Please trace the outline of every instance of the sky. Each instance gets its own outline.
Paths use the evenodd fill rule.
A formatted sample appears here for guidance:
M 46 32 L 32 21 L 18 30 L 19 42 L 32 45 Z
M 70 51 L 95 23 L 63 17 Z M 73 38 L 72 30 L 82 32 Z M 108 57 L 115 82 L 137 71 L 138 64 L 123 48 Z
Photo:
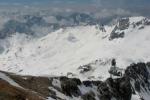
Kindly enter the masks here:
M 62 9 L 62 7 L 64 7 L 68 9 L 67 7 L 72 7 L 71 9 L 79 11 L 88 10 L 86 11 L 91 11 L 95 10 L 95 8 L 99 10 L 104 9 L 108 9 L 102 11 L 101 14 L 105 15 L 109 15 L 109 17 L 112 13 L 114 16 L 117 12 L 117 16 L 119 14 L 127 15 L 131 14 L 146 15 L 150 16 L 150 14 L 148 13 L 150 10 L 150 0 L 0 0 L 0 5 L 3 5 L 7 8 L 6 4 L 7 5 L 11 7 L 11 5 L 26 5 L 30 6 L 35 5 L 43 5 L 41 6 L 46 7 L 46 4 L 49 7 L 54 8 L 52 7 L 57 7 Z M 111 9 L 115 9 L 115 10 L 110 12 Z
M 61 5 L 66 4 L 80 4 L 84 5 L 89 4 L 95 4 L 101 6 L 112 6 L 116 7 L 115 6 L 119 7 L 128 5 L 129 6 L 148 6 L 146 7 L 150 6 L 150 0 L 0 0 L 0 4 L 28 4 L 26 5 L 31 4 L 29 5 L 34 4 L 43 4 L 41 5 L 48 4 L 63 4 Z
M 84 3 L 85 4 L 89 3 L 93 0 L 0 0 L 0 3 L 3 4 L 51 4 L 55 3 L 56 5 L 56 3 L 61 4 L 67 4 L 65 3 L 70 4 L 72 3 L 77 4 Z

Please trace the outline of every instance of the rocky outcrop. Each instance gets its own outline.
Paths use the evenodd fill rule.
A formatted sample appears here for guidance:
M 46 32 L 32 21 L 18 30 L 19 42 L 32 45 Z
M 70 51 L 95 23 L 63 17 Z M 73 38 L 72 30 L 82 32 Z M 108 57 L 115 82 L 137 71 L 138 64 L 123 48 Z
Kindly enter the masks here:
M 149 63 L 138 63 L 136 64 L 132 64 L 128 67 L 127 68 L 125 72 L 126 75 L 132 79 L 133 86 L 136 91 L 140 93 L 142 92 L 146 92 L 150 91 L 150 85 L 149 78 L 150 72 L 149 71 L 150 67 Z
M 123 18 L 119 20 L 118 25 L 118 29 L 120 30 L 124 30 L 128 28 L 130 24 L 129 19 L 130 18 Z
M 120 100 L 131 100 L 133 93 L 139 93 L 136 95 L 140 94 L 147 93 L 150 91 L 149 82 L 149 75 L 150 63 L 138 63 L 136 64 L 132 64 L 128 66 L 123 77 L 117 78 L 109 78 L 105 80 L 107 81 L 90 81 L 92 80 L 81 81 L 80 79 L 74 78 L 69 78 L 64 76 L 60 77 L 44 77 L 24 76 L 17 75 L 10 73 L 4 72 L 0 72 L 7 76 L 19 85 L 19 87 L 9 83 L 9 81 L 5 80 L 4 77 L 0 79 L 0 100 L 12 100 L 12 98 L 14 98 L 13 100 L 27 100 L 25 99 L 32 100 L 46 100 L 46 98 L 52 98 L 58 100 L 69 100 L 77 98 L 81 98 L 83 100 L 109 100 L 113 99 Z
M 98 86 L 98 90 L 100 94 L 100 100 L 111 100 L 111 98 L 116 98 L 118 100 L 131 100 L 132 92 L 130 81 L 127 77 L 122 77 L 124 78 L 119 78 L 115 79 L 109 78 L 106 80 L 107 81 L 102 83 Z
M 91 67 L 88 63 L 88 65 L 80 66 L 78 69 L 80 72 L 81 73 L 83 74 L 92 70 L 92 65 Z
M 123 30 L 128 29 L 130 24 L 129 19 L 130 18 L 122 18 L 124 19 L 120 19 L 118 22 L 118 26 L 117 24 L 113 30 L 110 35 L 109 40 L 111 40 L 119 38 L 123 38 L 125 34 Z
M 111 40 L 119 38 L 124 38 L 125 33 L 123 32 L 116 32 L 116 27 L 112 32 L 110 36 L 109 40 Z
M 4 98 L 8 97 L 13 98 L 11 97 L 20 98 L 18 99 L 13 99 L 16 100 L 26 100 L 27 97 L 28 99 L 29 100 L 46 100 L 46 98 L 50 97 L 57 100 L 62 100 L 66 99 L 71 98 L 73 99 L 74 97 L 78 98 L 82 98 L 84 100 L 98 100 L 95 98 L 99 98 L 99 100 L 110 100 L 110 98 L 118 98 L 116 99 L 125 98 L 122 100 L 130 100 L 131 94 L 130 89 L 130 82 L 125 78 L 114 79 L 110 79 L 110 78 L 103 82 L 101 81 L 91 81 L 89 80 L 81 82 L 80 79 L 75 78 L 59 77 L 41 77 L 25 76 L 21 76 L 9 73 L 3 72 L 1 72 L 9 77 L 21 87 L 17 87 L 10 84 L 4 81 L 0 81 L 0 84 L 2 84 L 0 88 L 0 98 L 4 99 L 5 100 Z M 56 94 L 62 94 L 66 97 L 63 97 Z M 31 99 L 33 98 L 38 98 L 36 99 Z M 125 92 L 128 91 L 128 93 Z M 7 99 L 10 100 L 12 99 Z
M 137 22 L 133 23 L 132 24 L 134 28 L 141 26 L 144 26 L 142 27 L 150 25 L 150 20 L 147 18 L 145 18 Z
M 97 100 L 95 98 L 95 94 L 92 92 L 88 92 L 90 93 L 87 93 L 81 96 L 82 99 L 85 100 Z
M 61 84 L 61 88 L 63 93 L 68 96 L 74 96 L 79 97 L 81 94 L 79 90 L 78 85 L 81 85 L 81 83 L 79 79 L 70 79 L 66 77 L 62 77 L 60 78 Z
M 139 30 L 143 29 L 147 26 L 150 25 L 150 20 L 148 18 L 144 18 L 138 21 L 131 22 L 130 19 L 132 18 L 121 18 L 123 19 L 119 19 L 116 26 L 114 28 L 110 34 L 109 40 L 112 40 L 120 38 L 124 38 L 125 34 L 125 30 L 129 29 L 129 27 L 133 30 L 134 28 L 135 30 L 135 28 Z

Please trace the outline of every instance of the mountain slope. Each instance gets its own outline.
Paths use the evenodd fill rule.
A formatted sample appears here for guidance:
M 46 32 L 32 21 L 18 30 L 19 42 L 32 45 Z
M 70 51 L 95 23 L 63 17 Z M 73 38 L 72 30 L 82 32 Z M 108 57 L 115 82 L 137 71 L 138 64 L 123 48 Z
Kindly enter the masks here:
M 150 87 L 149 86 L 149 78 L 147 77 L 147 73 L 149 76 L 150 72 L 149 70 L 150 68 L 150 63 L 143 63 L 141 62 L 139 63 L 129 65 L 125 71 L 125 72 L 121 78 L 114 78 L 114 79 L 110 77 L 108 78 L 104 81 L 97 80 L 97 81 L 90 80 L 80 81 L 80 79 L 74 78 L 68 78 L 64 76 L 56 77 L 45 77 L 37 76 L 39 77 L 31 76 L 25 76 L 17 75 L 12 73 L 4 72 L 0 71 L 0 99 L 9 100 L 20 100 L 27 100 L 25 99 L 32 100 L 83 100 L 133 100 L 140 100 L 141 97 L 145 100 L 149 100 Z
M 100 78 L 104 80 L 109 77 L 108 70 L 111 65 L 111 59 L 114 58 L 117 60 L 117 66 L 124 69 L 130 64 L 143 61 L 143 62 L 150 61 L 150 56 L 149 58 L 150 52 L 149 44 L 150 42 L 149 35 L 150 28 L 149 23 L 149 19 L 142 17 L 130 17 L 128 26 L 124 28 L 120 28 L 124 23 L 120 24 L 121 20 L 113 26 L 105 26 L 105 27 L 97 25 L 98 26 L 86 26 L 70 27 L 63 29 L 57 31 L 49 34 L 48 35 L 38 39 L 33 39 L 26 35 L 18 35 L 17 33 L 11 37 L 7 38 L 4 43 L 6 45 L 0 44 L 6 49 L 0 56 L 0 62 L 1 60 L 0 66 L 2 66 L 0 69 L 6 71 L 12 72 L 20 74 L 33 75 L 52 75 L 56 76 L 67 75 L 75 77 L 79 77 L 84 80 L 93 76 L 97 79 Z M 92 64 L 92 70 L 85 73 L 80 73 L 79 67 L 88 64 Z M 112 40 L 109 39 L 114 33 L 115 31 L 115 35 L 124 32 L 123 38 L 117 37 Z

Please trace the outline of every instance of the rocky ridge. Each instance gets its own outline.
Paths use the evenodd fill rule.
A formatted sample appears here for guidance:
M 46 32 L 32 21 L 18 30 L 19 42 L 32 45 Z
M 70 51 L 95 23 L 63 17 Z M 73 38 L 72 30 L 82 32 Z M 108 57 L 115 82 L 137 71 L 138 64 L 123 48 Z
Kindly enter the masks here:
M 2 72 L 1 70 L 0 75 L 0 96 L 1 100 L 27 100 L 25 99 L 32 100 L 78 100 L 110 100 L 113 98 L 116 100 L 131 100 L 132 96 L 136 94 L 137 95 L 139 95 L 145 99 L 143 100 L 148 100 L 146 96 L 142 94 L 149 94 L 150 90 L 149 83 L 149 77 L 150 73 L 149 71 L 150 67 L 150 63 L 139 63 L 135 64 L 132 64 L 126 68 L 125 73 L 122 77 L 118 78 L 109 78 L 104 81 L 99 81 L 101 80 L 94 81 L 90 80 L 82 81 L 80 79 L 74 78 L 68 78 L 64 76 L 58 77 L 42 77 L 28 76 L 24 76 L 16 75 L 12 73 Z M 12 82 L 14 82 L 18 85 L 16 85 Z

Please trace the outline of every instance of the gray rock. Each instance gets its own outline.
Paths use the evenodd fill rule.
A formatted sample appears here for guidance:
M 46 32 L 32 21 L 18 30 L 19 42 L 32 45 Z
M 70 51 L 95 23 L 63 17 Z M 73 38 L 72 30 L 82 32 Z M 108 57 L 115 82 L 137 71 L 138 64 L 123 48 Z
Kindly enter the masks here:
M 129 22 L 129 18 L 122 18 L 124 19 L 120 19 L 118 23 L 119 24 L 118 27 L 119 30 L 124 30 L 128 28 L 130 23 Z

